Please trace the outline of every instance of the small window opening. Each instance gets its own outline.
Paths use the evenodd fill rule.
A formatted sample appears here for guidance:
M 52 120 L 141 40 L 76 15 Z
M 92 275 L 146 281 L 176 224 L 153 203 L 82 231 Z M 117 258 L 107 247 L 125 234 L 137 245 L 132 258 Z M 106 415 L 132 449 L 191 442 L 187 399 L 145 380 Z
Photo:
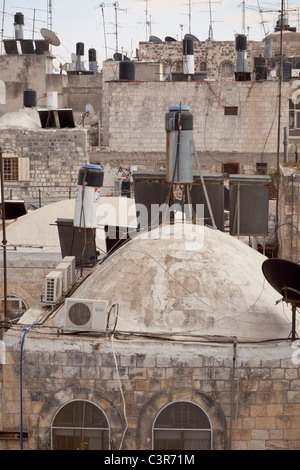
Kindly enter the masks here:
M 238 114 L 238 107 L 236 106 L 228 106 L 224 107 L 224 115 L 229 116 L 237 116 Z

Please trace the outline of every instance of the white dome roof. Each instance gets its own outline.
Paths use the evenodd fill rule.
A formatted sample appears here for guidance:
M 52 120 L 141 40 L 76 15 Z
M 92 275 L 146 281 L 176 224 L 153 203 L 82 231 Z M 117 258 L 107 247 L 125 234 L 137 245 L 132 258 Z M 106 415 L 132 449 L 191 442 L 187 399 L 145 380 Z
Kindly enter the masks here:
M 276 303 L 281 297 L 264 278 L 261 267 L 266 258 L 242 242 L 227 234 L 205 227 L 177 223 L 173 226 L 165 226 L 148 233 L 139 235 L 115 252 L 94 271 L 73 294 L 74 298 L 107 300 L 110 305 L 119 303 L 119 312 L 116 331 L 167 334 L 172 333 L 232 337 L 247 339 L 274 339 L 287 338 L 291 331 L 291 324 L 283 313 L 283 306 Z M 285 313 L 289 315 L 289 307 L 284 304 Z

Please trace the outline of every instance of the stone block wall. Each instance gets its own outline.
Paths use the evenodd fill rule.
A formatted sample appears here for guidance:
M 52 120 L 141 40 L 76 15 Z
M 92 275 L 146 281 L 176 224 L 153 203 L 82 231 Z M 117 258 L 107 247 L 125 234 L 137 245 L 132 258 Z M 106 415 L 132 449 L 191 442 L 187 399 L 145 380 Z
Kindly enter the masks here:
M 234 350 L 232 344 L 190 344 L 150 341 L 135 341 L 105 340 L 101 338 L 65 336 L 33 330 L 27 335 L 23 355 L 23 404 L 24 431 L 28 432 L 28 439 L 24 443 L 26 450 L 48 450 L 51 446 L 51 423 L 60 407 L 73 400 L 88 400 L 100 407 L 106 414 L 110 427 L 112 451 L 119 449 L 123 432 L 128 424 L 122 450 L 152 450 L 152 425 L 163 407 L 175 401 L 190 401 L 200 406 L 207 414 L 211 422 L 213 439 L 213 449 L 220 450 L 231 448 L 241 450 L 300 450 L 299 422 L 300 388 L 299 366 L 292 359 L 292 354 L 296 352 L 290 341 L 274 343 L 270 345 L 239 345 L 234 377 L 233 362 Z M 3 387 L 0 420 L 0 430 L 20 431 L 20 411 L 19 376 L 21 333 L 11 331 L 5 335 L 6 361 L 2 366 Z M 1 450 L 18 448 L 19 443 L 11 440 L 0 440 Z
M 227 63 L 231 64 L 233 72 L 236 70 L 236 51 L 234 37 L 232 41 L 194 41 L 194 49 L 195 71 L 200 71 L 202 62 L 206 64 L 207 76 L 211 79 L 223 79 L 221 71 L 222 64 Z M 171 65 L 175 70 L 182 67 L 183 45 L 181 40 L 174 42 L 164 42 L 160 43 L 146 42 L 139 43 L 139 48 L 138 57 L 140 61 L 151 60 L 160 62 Z M 247 71 L 252 73 L 254 69 L 254 58 L 264 54 L 264 44 L 248 40 L 247 49 Z M 234 73 L 229 78 L 234 78 Z
M 103 104 L 103 145 L 108 147 L 112 152 L 154 152 L 165 151 L 166 146 L 165 115 L 168 111 L 170 106 L 189 106 L 194 118 L 194 138 L 197 150 L 204 152 L 225 152 L 251 153 L 261 155 L 277 152 L 277 111 L 278 83 L 274 82 L 259 83 L 255 82 L 218 83 L 200 82 L 195 83 L 165 82 L 152 83 L 148 82 L 110 82 L 107 86 Z M 282 126 L 288 126 L 288 102 L 282 106 Z M 237 116 L 225 115 L 225 107 L 229 108 L 237 107 Z M 288 94 L 290 83 L 285 83 L 284 92 Z
M 84 163 L 88 162 L 87 147 L 87 129 L 76 128 L 78 129 L 54 129 L 33 131 L 29 129 L 0 129 L 0 146 L 2 149 L 4 159 L 6 154 L 12 154 L 20 158 L 29 158 L 30 164 L 30 169 L 28 181 L 6 181 L 4 185 L 5 197 L 10 197 L 11 192 L 13 199 L 38 200 L 39 196 L 39 190 L 43 200 L 59 198 L 68 198 L 70 193 L 74 197 L 77 185 L 78 171 Z

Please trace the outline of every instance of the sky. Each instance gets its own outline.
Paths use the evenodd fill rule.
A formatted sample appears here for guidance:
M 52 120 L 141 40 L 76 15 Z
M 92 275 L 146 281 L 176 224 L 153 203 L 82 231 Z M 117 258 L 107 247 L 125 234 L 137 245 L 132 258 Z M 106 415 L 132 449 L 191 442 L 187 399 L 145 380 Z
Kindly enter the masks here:
M 58 37 L 61 43 L 59 47 L 53 47 L 52 52 L 61 64 L 70 63 L 72 55 L 76 52 L 76 44 L 81 41 L 85 46 L 85 60 L 88 67 L 88 50 L 93 47 L 97 52 L 97 58 L 100 68 L 103 60 L 113 57 L 116 48 L 130 58 L 134 58 L 136 49 L 141 41 L 146 41 L 152 35 L 164 40 L 167 35 L 179 40 L 189 31 L 201 41 L 208 39 L 211 24 L 212 38 L 217 41 L 234 40 L 235 34 L 245 33 L 250 40 L 262 40 L 266 34 L 273 32 L 275 24 L 280 14 L 281 1 L 243 0 L 132 0 L 107 1 L 91 0 L 52 0 L 52 30 Z M 34 30 L 34 39 L 43 39 L 39 31 L 43 28 L 50 28 L 48 11 L 50 0 L 0 0 L 1 29 L 4 38 L 14 38 L 14 14 L 21 11 L 25 16 L 24 39 L 32 39 Z M 284 4 L 289 14 L 289 24 L 298 28 L 300 1 L 286 0 Z M 35 29 L 33 27 L 35 17 Z

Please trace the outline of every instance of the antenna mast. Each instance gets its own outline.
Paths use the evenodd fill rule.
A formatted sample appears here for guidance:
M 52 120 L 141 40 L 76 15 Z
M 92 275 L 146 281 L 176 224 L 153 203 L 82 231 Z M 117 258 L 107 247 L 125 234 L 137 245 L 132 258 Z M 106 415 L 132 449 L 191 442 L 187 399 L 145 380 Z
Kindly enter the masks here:
M 1 37 L 1 55 L 3 52 L 3 47 L 4 31 L 4 27 L 5 11 L 5 0 L 3 0 L 3 7 L 2 20 Z
M 104 11 L 105 3 L 102 3 L 99 5 L 102 11 L 103 28 L 104 32 L 105 51 L 106 53 L 106 59 L 108 58 L 107 47 L 106 33 L 105 18 Z
M 47 9 L 47 27 L 52 31 L 53 24 L 52 23 L 52 18 L 53 20 L 52 13 L 52 0 L 48 0 Z
M 242 34 L 246 35 L 245 34 L 245 30 L 246 32 L 245 25 L 245 8 L 246 10 L 245 0 L 243 0 L 242 5 Z

